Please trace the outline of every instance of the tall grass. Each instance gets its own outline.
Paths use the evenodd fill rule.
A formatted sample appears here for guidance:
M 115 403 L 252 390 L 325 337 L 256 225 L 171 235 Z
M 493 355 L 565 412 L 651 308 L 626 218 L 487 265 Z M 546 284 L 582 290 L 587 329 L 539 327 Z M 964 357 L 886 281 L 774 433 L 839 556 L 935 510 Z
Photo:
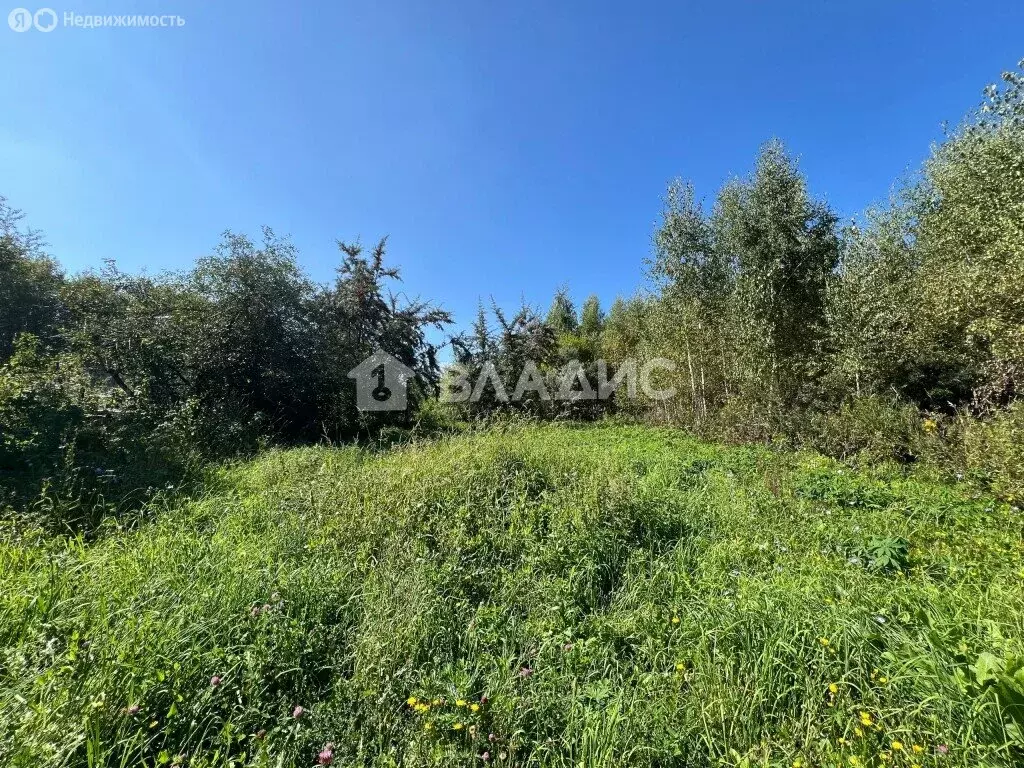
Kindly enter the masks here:
M 157 510 L 130 531 L 112 527 L 90 544 L 9 529 L 0 549 L 0 764 L 14 766 L 256 765 L 503 766 L 1012 766 L 1022 760 L 1024 599 L 1021 509 L 926 480 L 887 472 L 858 472 L 815 455 L 713 447 L 672 431 L 633 427 L 547 427 L 462 436 L 376 455 L 353 449 L 307 449 L 271 453 L 212 475 L 203 498 Z

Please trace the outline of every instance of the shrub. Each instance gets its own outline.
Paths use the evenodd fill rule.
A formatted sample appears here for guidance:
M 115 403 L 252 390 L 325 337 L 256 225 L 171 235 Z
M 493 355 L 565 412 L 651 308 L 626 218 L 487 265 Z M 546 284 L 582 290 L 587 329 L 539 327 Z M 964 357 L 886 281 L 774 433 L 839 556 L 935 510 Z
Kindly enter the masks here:
M 1024 498 L 1024 405 L 1018 401 L 1005 410 L 997 411 L 986 418 L 979 419 L 968 414 L 962 414 L 952 422 L 949 431 L 949 462 L 965 475 L 982 483 L 1009 500 Z
M 176 484 L 185 474 L 189 454 L 183 447 L 179 425 L 173 420 L 163 419 L 118 389 L 97 383 L 73 354 L 48 354 L 36 337 L 24 333 L 15 341 L 13 356 L 0 367 L 0 502 L 22 508 L 30 507 L 47 527 L 75 527 L 99 520 L 105 512 L 118 510 L 125 502 L 136 502 L 169 484 Z
M 875 396 L 867 396 L 848 399 L 835 411 L 814 410 L 809 412 L 796 429 L 800 442 L 827 455 L 842 458 L 857 456 L 875 460 L 896 459 L 902 461 L 913 460 L 920 456 L 923 442 L 927 439 L 922 420 L 916 408 L 908 404 Z

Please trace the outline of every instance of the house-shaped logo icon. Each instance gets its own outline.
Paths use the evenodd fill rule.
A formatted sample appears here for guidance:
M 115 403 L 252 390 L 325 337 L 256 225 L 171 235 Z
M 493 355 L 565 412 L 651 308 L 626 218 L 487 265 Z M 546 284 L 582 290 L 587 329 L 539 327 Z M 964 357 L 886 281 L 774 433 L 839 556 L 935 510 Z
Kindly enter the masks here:
M 357 407 L 360 411 L 400 411 L 407 409 L 407 389 L 409 380 L 415 376 L 415 372 L 396 358 L 380 349 L 350 371 L 346 376 L 356 381 Z

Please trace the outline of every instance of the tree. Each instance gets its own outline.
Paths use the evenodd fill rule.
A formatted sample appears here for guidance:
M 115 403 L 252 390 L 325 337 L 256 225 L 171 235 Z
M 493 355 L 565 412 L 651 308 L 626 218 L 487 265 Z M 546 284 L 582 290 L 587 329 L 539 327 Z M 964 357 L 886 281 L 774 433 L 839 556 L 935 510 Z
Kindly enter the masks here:
M 574 304 L 568 295 L 568 288 L 560 287 L 556 292 L 545 321 L 547 325 L 556 335 L 577 333 L 579 327 L 579 322 Z
M 774 140 L 763 147 L 752 178 L 729 182 L 719 194 L 712 220 L 716 245 L 736 268 L 735 313 L 743 351 L 743 371 L 748 392 L 764 391 L 785 406 L 794 403 L 824 329 L 826 287 L 838 261 L 839 249 L 835 215 L 825 203 L 810 199 L 805 180 L 780 143 Z
M 666 292 L 681 300 L 696 302 L 701 313 L 707 319 L 721 311 L 722 305 L 732 291 L 735 279 L 735 265 L 727 250 L 717 247 L 714 229 L 700 204 L 696 202 L 692 185 L 676 179 L 669 186 L 665 199 L 660 225 L 654 236 L 654 257 L 648 264 L 650 273 Z
M 685 358 L 686 378 L 679 383 L 690 393 L 691 420 L 698 422 L 707 419 L 712 401 L 722 401 L 729 396 L 728 373 L 724 344 L 727 333 L 726 308 L 735 286 L 735 266 L 728 253 L 716 244 L 714 229 L 702 207 L 696 200 L 692 185 L 676 180 L 670 184 L 665 198 L 660 225 L 654 236 L 654 258 L 648 262 L 649 272 L 661 289 L 658 301 L 654 304 L 651 319 L 663 344 L 659 357 Z
M 926 163 L 914 210 L 917 219 L 916 244 L 922 261 L 921 312 L 956 345 L 969 347 L 974 355 L 986 361 L 986 373 L 978 382 L 979 396 L 1004 403 L 1013 398 L 1024 370 L 1024 151 L 1024 71 L 1003 72 L 1003 87 L 987 86 L 983 103 L 933 153 Z
M 380 348 L 416 372 L 409 389 L 410 410 L 414 411 L 426 398 L 437 394 L 441 376 L 435 347 L 427 341 L 428 329 L 440 330 L 452 322 L 451 314 L 439 307 L 418 299 L 409 300 L 389 293 L 389 282 L 400 280 L 400 270 L 386 264 L 386 239 L 381 239 L 367 258 L 360 243 L 338 242 L 343 257 L 334 286 L 317 294 L 315 316 L 319 339 L 316 357 L 317 396 L 321 432 L 339 436 L 351 434 L 356 424 L 354 419 L 355 387 L 347 377 L 349 371 Z M 369 429 L 396 421 L 407 423 L 411 415 L 409 411 L 397 415 L 379 414 L 361 419 L 360 428 Z
M 512 411 L 530 414 L 535 417 L 551 415 L 553 405 L 534 391 L 519 400 L 505 400 L 503 396 L 512 394 L 520 378 L 528 367 L 536 370 L 542 376 L 556 366 L 558 358 L 558 344 L 553 330 L 542 320 L 535 310 L 525 303 L 511 316 L 492 301 L 491 310 L 496 322 L 496 332 L 490 333 L 483 306 L 479 311 L 470 343 L 463 339 L 455 339 L 457 361 L 462 371 L 474 385 L 474 401 L 465 406 L 472 416 L 483 416 L 502 411 Z M 501 380 L 502 391 L 492 384 L 485 384 L 487 371 Z
M 32 232 L 24 233 L 17 227 L 23 217 L 20 212 L 11 208 L 4 197 L 0 196 L 0 364 L 13 354 L 15 338 L 22 333 L 30 333 L 43 340 L 51 341 L 57 325 L 60 308 L 59 294 L 62 278 L 55 262 L 42 253 L 39 237 Z
M 215 252 L 184 274 L 149 278 L 124 275 L 111 263 L 99 274 L 87 274 L 69 282 L 63 294 L 70 320 L 62 337 L 98 379 L 121 391 L 139 408 L 154 408 L 169 418 L 184 417 L 193 440 L 215 456 L 250 449 L 265 441 L 303 442 L 326 437 L 341 439 L 387 423 L 408 421 L 409 413 L 377 415 L 360 419 L 356 410 L 354 385 L 346 373 L 381 348 L 417 372 L 409 393 L 413 409 L 436 390 L 440 370 L 425 332 L 451 322 L 447 312 L 423 302 L 396 297 L 388 292 L 388 283 L 399 278 L 398 270 L 385 264 L 385 241 L 381 241 L 367 258 L 358 244 L 339 243 L 343 258 L 333 286 L 312 283 L 298 266 L 294 246 L 266 230 L 259 246 L 243 235 L 227 233 Z
M 600 301 L 596 295 L 590 295 L 582 306 L 580 315 L 580 324 L 579 331 L 581 335 L 589 340 L 598 340 L 603 330 L 605 317 L 600 305 Z

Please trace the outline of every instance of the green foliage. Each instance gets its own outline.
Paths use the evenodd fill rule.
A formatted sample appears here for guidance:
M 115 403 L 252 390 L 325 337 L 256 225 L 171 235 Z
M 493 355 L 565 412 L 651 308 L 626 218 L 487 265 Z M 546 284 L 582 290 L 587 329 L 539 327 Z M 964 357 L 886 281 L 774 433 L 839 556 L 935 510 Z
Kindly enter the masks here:
M 1024 499 L 1024 408 L 1019 400 L 1004 410 L 999 410 L 979 418 L 962 414 L 948 426 L 947 451 L 946 462 L 964 474 L 980 482 L 1002 496 L 1012 500 Z
M 514 413 L 536 417 L 550 415 L 551 403 L 549 374 L 558 367 L 559 340 L 556 331 L 546 322 L 542 320 L 534 309 L 525 304 L 511 317 L 495 304 L 491 306 L 497 329 L 492 332 L 487 322 L 486 312 L 481 305 L 472 335 L 453 338 L 457 372 L 465 377 L 466 387 L 472 387 L 473 397 L 459 406 L 460 413 L 471 418 L 489 417 L 499 413 Z M 532 388 L 517 399 L 513 396 L 521 378 L 531 369 L 543 392 Z M 450 377 L 445 394 L 450 394 L 452 381 Z
M 949 411 L 966 406 L 1004 405 L 1015 397 L 1015 381 L 1020 376 L 1024 303 L 1018 288 L 1024 278 L 1023 230 L 1024 210 L 1024 78 L 1020 73 L 1004 73 L 1005 88 L 986 88 L 986 102 L 933 152 L 916 183 L 905 188 L 888 210 L 869 211 L 863 228 L 853 226 L 846 230 L 840 279 L 831 287 L 829 306 L 829 387 L 878 394 L 891 390 L 924 409 Z
M 4 500 L 23 508 L 40 494 L 33 507 L 47 510 L 52 523 L 68 524 L 65 506 L 82 518 L 82 508 L 104 510 L 109 503 L 146 496 L 200 460 L 242 454 L 270 444 L 349 439 L 387 426 L 412 427 L 416 409 L 437 390 L 439 367 L 425 333 L 451 322 L 448 313 L 422 302 L 400 302 L 387 289 L 400 273 L 386 264 L 383 240 L 367 258 L 359 245 L 340 244 L 342 259 L 334 285 L 316 285 L 301 272 L 293 246 L 266 230 L 259 246 L 243 235 L 227 233 L 217 250 L 186 273 L 152 277 L 125 275 L 111 262 L 102 270 L 65 279 L 39 252 L 36 240 L 14 228 L 19 218 L 0 201 L 0 377 L 0 485 Z M 354 383 L 346 374 L 381 347 L 414 370 L 410 412 L 363 418 L 355 409 Z M 92 476 L 108 479 L 102 488 Z
M 1024 282 L 1024 60 L 1019 71 L 1003 72 L 1004 87 L 988 86 L 983 104 L 936 150 L 926 165 L 918 203 L 917 245 L 922 254 L 924 307 L 928 320 L 951 335 L 953 339 L 990 363 L 988 386 L 996 398 L 1013 392 L 1013 382 L 1024 364 L 1024 296 L 1019 288 Z
M 379 348 L 387 350 L 420 374 L 412 393 L 414 407 L 436 384 L 439 369 L 425 340 L 425 330 L 449 322 L 447 314 L 421 302 L 402 306 L 387 299 L 387 281 L 397 279 L 398 271 L 385 265 L 383 241 L 367 259 L 358 245 L 340 244 L 343 257 L 334 286 L 316 286 L 299 270 L 293 246 L 266 230 L 259 248 L 245 236 L 228 233 L 216 252 L 186 274 L 155 279 L 127 277 L 111 267 L 99 275 L 88 275 L 70 283 L 65 291 L 71 317 L 69 337 L 74 349 L 93 367 L 132 397 L 165 408 L 191 407 L 200 443 L 216 456 L 254 448 L 262 441 L 308 441 L 323 437 L 343 440 L 372 425 L 360 424 L 354 406 L 354 385 L 346 373 Z
M 597 296 L 587 298 L 580 320 L 566 291 L 559 289 L 547 317 L 543 322 L 534 309 L 525 304 L 511 317 L 496 305 L 492 305 L 494 324 L 488 323 L 488 315 L 481 304 L 471 332 L 454 338 L 455 364 L 448 372 L 441 390 L 446 401 L 463 394 L 455 413 L 464 418 L 489 418 L 496 415 L 535 418 L 593 420 L 615 409 L 613 400 L 597 400 L 596 395 L 599 386 L 597 360 L 603 356 L 602 346 L 608 327 Z M 580 397 L 586 388 L 593 398 Z M 465 396 L 471 387 L 474 395 L 467 401 Z M 614 376 L 614 365 L 607 375 Z
M 645 321 L 650 309 L 649 304 L 644 298 L 634 298 L 627 300 L 617 297 L 613 303 L 605 320 L 604 331 L 601 341 L 601 355 L 613 363 L 620 363 L 641 349 L 644 339 L 646 328 Z
M 22 333 L 31 333 L 39 337 L 47 337 L 57 319 L 60 307 L 58 297 L 61 277 L 55 263 L 41 252 L 39 237 L 35 233 L 19 231 L 18 225 L 23 217 L 21 213 L 11 208 L 4 197 L 0 195 L 0 364 L 8 359 L 13 352 L 16 337 Z
M 216 251 L 182 274 L 134 277 L 115 268 L 66 278 L 0 197 L 0 679 L 0 763 L 20 766 L 526 765 L 531 766 L 1010 766 L 1024 763 L 1024 593 L 1021 588 L 1024 415 L 1019 399 L 1024 346 L 1024 74 L 1009 71 L 892 200 L 842 229 L 778 141 L 764 146 L 751 176 L 725 183 L 709 210 L 681 180 L 669 185 L 648 266 L 655 290 L 613 303 L 606 316 L 594 295 L 577 310 L 564 286 L 545 317 L 532 308 L 480 310 L 471 330 L 453 340 L 456 367 L 442 373 L 427 335 L 452 321 L 443 309 L 390 294 L 399 271 L 386 264 L 385 247 L 343 243 L 335 281 L 321 286 L 302 273 L 294 246 L 265 229 L 260 243 L 229 231 Z M 673 402 L 560 400 L 549 396 L 582 377 L 595 390 L 598 358 L 616 366 L 659 356 L 677 364 L 657 382 L 681 393 Z M 359 415 L 347 372 L 380 348 L 415 370 L 408 413 Z M 610 413 L 686 427 L 722 440 L 772 447 L 714 448 L 674 430 L 523 426 L 534 419 L 596 419 Z M 205 487 L 182 486 L 207 461 L 269 448 L 371 436 L 363 448 L 270 450 L 256 460 L 207 470 Z M 492 381 L 479 400 L 451 408 L 433 396 L 459 385 L 459 373 Z M 530 365 L 543 389 L 505 403 Z M 782 451 L 783 446 L 812 448 L 850 463 Z
M 150 409 L 136 408 L 122 391 L 98 384 L 74 354 L 48 355 L 37 338 L 24 333 L 16 341 L 14 355 L 0 367 L 0 506 L 5 502 L 26 510 L 36 522 L 52 527 L 76 529 L 96 523 L 107 513 L 138 504 L 154 494 L 188 478 L 194 457 L 182 437 L 176 414 L 161 415 Z
M 605 333 L 611 337 L 605 347 L 621 357 L 666 358 L 676 362 L 676 375 L 665 377 L 689 402 L 651 405 L 650 412 L 708 431 L 722 425 L 737 435 L 758 439 L 779 429 L 789 411 L 813 400 L 821 349 L 826 333 L 826 294 L 840 252 L 835 217 L 824 203 L 810 199 L 805 180 L 779 142 L 771 142 L 762 149 L 754 174 L 748 179 L 731 181 L 722 188 L 710 216 L 697 200 L 691 186 L 677 180 L 670 185 L 654 240 L 654 256 L 648 265 L 660 291 L 651 298 L 614 308 Z M 734 423 L 755 414 L 758 423 Z
M 990 691 L 1008 720 L 1013 720 L 1006 728 L 1018 740 L 1024 738 L 1024 659 L 1018 657 L 1000 658 L 990 653 L 981 653 L 972 668 L 975 674 L 975 682 L 982 691 Z
M 677 300 L 694 300 L 705 313 L 720 310 L 733 288 L 736 267 L 731 254 L 719 246 L 715 238 L 716 232 L 700 204 L 696 201 L 693 186 L 676 179 L 669 185 L 664 204 L 661 223 L 654 237 L 655 256 L 650 263 L 651 274 L 663 284 L 667 293 L 672 293 Z
M 936 148 L 918 176 L 900 187 L 887 206 L 873 208 L 841 230 L 827 205 L 810 197 L 805 179 L 777 141 L 765 145 L 752 176 L 725 184 L 709 215 L 689 184 L 677 180 L 669 185 L 649 265 L 656 293 L 613 305 L 602 339 L 602 351 L 614 359 L 663 357 L 676 361 L 676 372 L 666 377 L 682 396 L 670 403 L 638 402 L 624 404 L 633 416 L 685 426 L 726 440 L 800 443 L 839 457 L 934 461 L 1006 493 L 1019 489 L 1017 436 L 1006 410 L 1019 398 L 1024 332 L 1024 251 L 1024 202 L 1024 74 L 1007 71 L 1002 86 L 986 88 L 985 102 Z M 949 420 L 950 429 L 928 430 L 937 418 Z
M 593 343 L 598 343 L 604 328 L 605 316 L 600 305 L 599 298 L 595 295 L 590 295 L 581 307 L 579 332 L 582 337 Z
M 568 294 L 568 289 L 563 287 L 557 291 L 544 323 L 557 335 L 577 333 L 579 327 L 579 321 L 575 307 Z
M 74 360 L 65 360 L 62 367 L 58 361 L 44 355 L 40 341 L 28 333 L 16 338 L 12 356 L 0 367 L 0 475 L 5 490 L 14 498 L 34 495 L 46 478 L 55 474 L 70 460 L 68 453 L 73 450 L 73 437 L 85 422 L 85 408 L 77 394 L 87 379 L 80 369 L 74 369 Z
M 821 362 L 822 386 L 831 398 L 843 399 L 850 392 L 857 397 L 897 395 L 921 405 L 944 406 L 949 399 L 960 399 L 966 381 L 964 360 L 960 350 L 931 333 L 919 321 L 919 254 L 913 246 L 911 213 L 907 206 L 895 203 L 888 208 L 868 210 L 863 227 L 853 223 L 844 232 L 842 253 L 838 273 L 829 286 L 826 309 L 828 336 L 825 346 L 829 353 Z
M 190 766 L 310 766 L 329 742 L 335 765 L 412 766 L 483 764 L 540 766 L 851 765 L 911 764 L 1011 766 L 1023 759 L 1018 717 L 1022 618 L 1020 509 L 916 478 L 873 476 L 812 455 L 704 445 L 671 429 L 546 427 L 502 429 L 379 453 L 350 448 L 279 451 L 216 472 L 193 501 L 151 508 L 151 519 L 132 530 L 111 529 L 93 544 L 9 531 L 0 542 L 0 764 L 16 766 L 186 764 Z M 874 564 L 850 561 L 848 542 L 865 543 Z
M 835 410 L 816 410 L 807 412 L 802 423 L 794 425 L 793 431 L 804 444 L 828 455 L 843 458 L 861 457 L 869 460 L 880 461 L 895 459 L 905 461 L 922 455 L 925 451 L 924 444 L 928 436 L 923 427 L 923 422 L 916 408 L 891 397 L 887 398 L 875 395 L 848 398 Z
M 747 373 L 771 395 L 778 395 L 787 406 L 793 402 L 824 325 L 825 286 L 838 260 L 838 241 L 835 230 L 836 217 L 824 203 L 810 200 L 805 181 L 780 144 L 772 142 L 763 149 L 752 179 L 728 183 L 720 193 L 713 219 L 717 241 L 737 265 L 736 300 Z
M 858 554 L 869 569 L 880 573 L 889 574 L 905 571 L 909 564 L 910 543 L 906 540 L 898 537 L 886 537 L 870 539 L 865 546 L 857 550 Z

